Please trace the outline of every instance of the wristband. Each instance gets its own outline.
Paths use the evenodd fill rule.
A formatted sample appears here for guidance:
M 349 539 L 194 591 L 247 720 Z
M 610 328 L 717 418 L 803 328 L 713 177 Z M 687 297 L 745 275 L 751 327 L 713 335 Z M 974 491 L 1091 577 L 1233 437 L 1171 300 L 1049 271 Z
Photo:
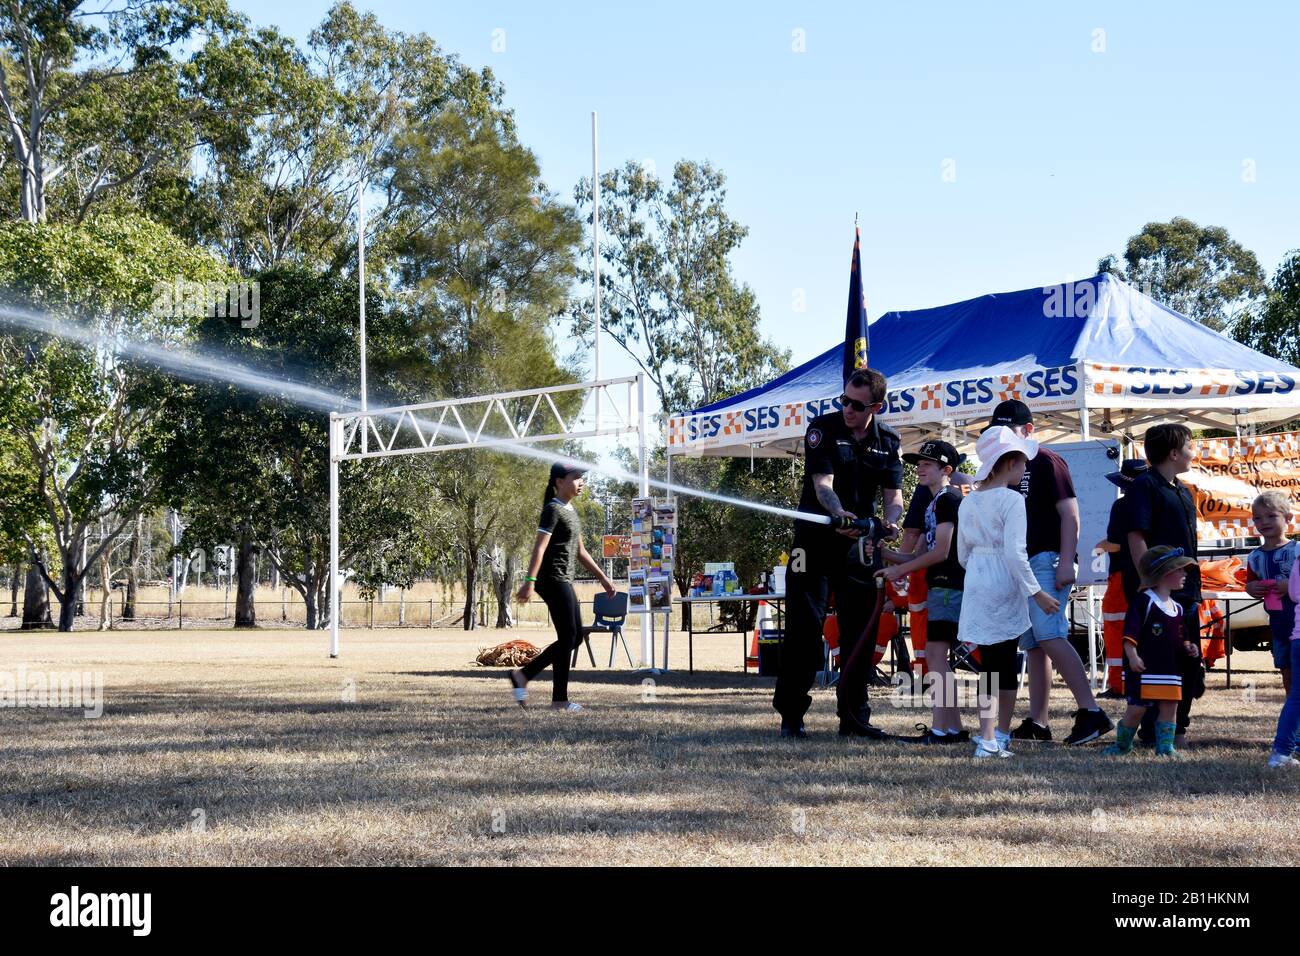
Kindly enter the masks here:
M 530 576 L 525 576 L 524 580 L 527 582 L 531 582 L 535 583 L 538 578 Z

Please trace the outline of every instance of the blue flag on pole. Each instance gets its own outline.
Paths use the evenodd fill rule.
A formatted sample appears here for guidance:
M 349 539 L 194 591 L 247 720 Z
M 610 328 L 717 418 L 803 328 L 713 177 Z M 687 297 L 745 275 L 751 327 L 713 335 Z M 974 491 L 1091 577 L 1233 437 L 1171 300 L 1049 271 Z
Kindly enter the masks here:
M 855 370 L 868 368 L 869 336 L 865 295 L 863 290 L 860 251 L 860 230 L 855 227 L 855 240 L 853 248 L 844 345 L 843 378 L 846 383 Z

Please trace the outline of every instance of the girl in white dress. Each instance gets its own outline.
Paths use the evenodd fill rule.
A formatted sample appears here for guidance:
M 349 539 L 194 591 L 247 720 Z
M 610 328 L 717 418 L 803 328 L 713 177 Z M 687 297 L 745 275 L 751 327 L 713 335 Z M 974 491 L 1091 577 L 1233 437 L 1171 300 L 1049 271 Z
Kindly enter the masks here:
M 980 686 L 980 733 L 974 756 L 980 758 L 1012 756 L 1006 748 L 1017 689 L 1017 649 L 1019 636 L 1030 627 L 1026 598 L 1031 597 L 1047 614 L 1055 613 L 1060 604 L 1037 583 L 1026 556 L 1026 501 L 1018 490 L 1029 459 L 1037 455 L 1038 441 L 1019 437 L 1011 428 L 996 426 L 984 431 L 976 446 L 981 464 L 976 476 L 977 490 L 964 498 L 958 513 L 958 562 L 967 570 L 959 623 L 960 639 L 979 646 L 981 667 Z

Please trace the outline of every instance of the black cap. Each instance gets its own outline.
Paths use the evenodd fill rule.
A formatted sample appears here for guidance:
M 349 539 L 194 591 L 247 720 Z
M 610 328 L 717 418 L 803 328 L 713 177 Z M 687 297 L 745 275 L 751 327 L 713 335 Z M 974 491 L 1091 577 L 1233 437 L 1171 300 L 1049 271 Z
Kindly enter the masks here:
M 962 458 L 953 445 L 945 441 L 934 439 L 924 441 L 916 453 L 905 453 L 902 458 L 913 465 L 922 460 L 934 461 L 942 465 L 949 466 L 955 470 L 960 463 Z
M 1125 459 L 1122 464 L 1120 471 L 1109 473 L 1104 477 L 1119 488 L 1124 489 L 1131 485 L 1137 478 L 1148 470 L 1148 463 L 1143 459 Z
M 551 480 L 555 480 L 568 477 L 571 475 L 579 475 L 584 474 L 590 469 L 585 466 L 567 462 L 556 462 L 551 466 L 550 473 Z
M 991 417 L 989 427 L 1004 426 L 1012 428 L 1033 423 L 1032 413 L 1026 404 L 1018 400 L 1011 399 L 1003 401 L 996 406 Z

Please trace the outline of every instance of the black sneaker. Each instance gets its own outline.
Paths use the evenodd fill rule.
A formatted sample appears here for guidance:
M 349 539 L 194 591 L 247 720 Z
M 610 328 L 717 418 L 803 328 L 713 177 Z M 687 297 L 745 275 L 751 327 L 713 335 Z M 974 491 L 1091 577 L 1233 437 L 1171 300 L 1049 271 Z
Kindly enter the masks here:
M 802 719 L 792 720 L 783 719 L 781 724 L 780 735 L 783 738 L 791 738 L 804 739 L 808 738 Z
M 910 742 L 916 742 L 927 745 L 947 745 L 968 743 L 970 739 L 969 732 L 962 730 L 956 733 L 937 734 L 926 725 L 918 723 L 915 728 L 922 733 L 916 738 L 905 738 Z
M 1112 688 L 1108 688 L 1097 696 L 1098 699 L 1121 700 L 1127 700 L 1127 693 Z
M 1034 741 L 1051 741 L 1053 737 L 1050 727 L 1040 725 L 1026 717 L 1018 727 L 1011 732 L 1011 739 Z
M 1074 726 L 1071 732 L 1064 741 L 1068 745 L 1079 745 L 1095 740 L 1114 729 L 1114 725 L 1110 718 L 1101 710 L 1092 711 L 1085 709 L 1076 710 Z

